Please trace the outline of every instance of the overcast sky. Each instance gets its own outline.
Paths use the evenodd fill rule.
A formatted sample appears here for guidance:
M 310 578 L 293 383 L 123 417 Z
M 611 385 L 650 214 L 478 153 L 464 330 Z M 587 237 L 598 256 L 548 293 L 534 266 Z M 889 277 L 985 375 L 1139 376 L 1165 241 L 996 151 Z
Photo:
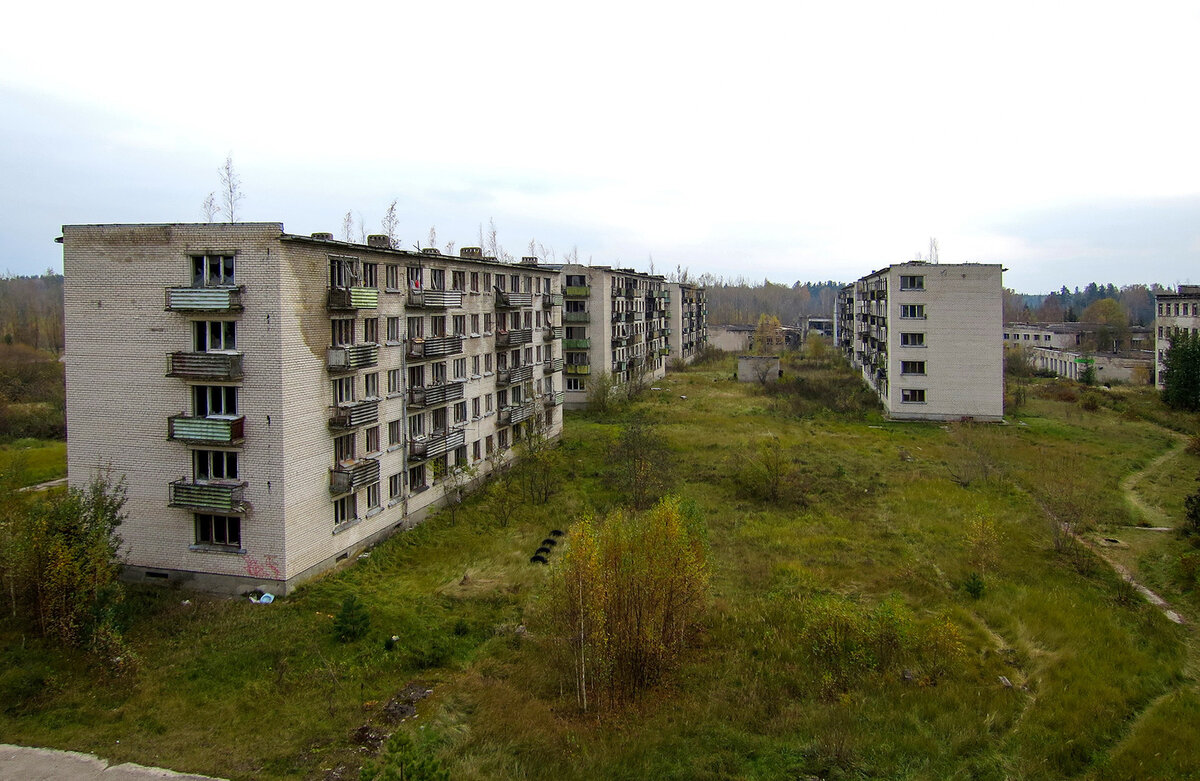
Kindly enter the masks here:
M 504 249 L 520 257 L 531 241 L 599 263 L 736 276 L 785 282 L 850 279 L 928 251 L 929 237 L 937 237 L 942 261 L 1003 263 L 1006 285 L 1027 293 L 1098 282 L 1200 282 L 1200 3 L 896 3 L 525 3 L 503 3 L 121 3 L 24 3 L 6 10 L 6 42 L 0 49 L 0 270 L 23 275 L 61 267 L 60 226 L 79 222 L 200 222 L 202 200 L 219 185 L 217 170 L 230 152 L 244 188 L 243 220 L 280 221 L 290 233 L 339 232 L 348 209 L 375 233 L 388 203 L 397 198 L 404 244 L 425 243 L 432 225 L 442 243 L 478 244 L 479 225 L 494 219 Z

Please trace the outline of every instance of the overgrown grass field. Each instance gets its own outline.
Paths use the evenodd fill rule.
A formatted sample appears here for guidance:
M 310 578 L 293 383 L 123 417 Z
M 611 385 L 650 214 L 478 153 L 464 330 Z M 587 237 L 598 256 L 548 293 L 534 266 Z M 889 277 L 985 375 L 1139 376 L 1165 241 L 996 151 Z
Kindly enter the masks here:
M 1191 778 L 1200 774 L 1194 638 L 1130 592 L 1090 547 L 1062 541 L 1054 524 L 1068 522 L 1087 539 L 1147 537 L 1097 551 L 1128 556 L 1126 563 L 1188 616 L 1200 616 L 1200 603 L 1177 570 L 1190 545 L 1169 532 L 1147 532 L 1126 488 L 1175 523 L 1200 462 L 1186 452 L 1167 462 L 1165 476 L 1123 487 L 1123 481 L 1169 451 L 1196 420 L 1158 410 L 1149 390 L 1102 403 L 1093 411 L 1039 390 L 1005 425 L 887 423 L 836 362 L 793 359 L 782 387 L 771 390 L 732 381 L 733 363 L 727 360 L 670 374 L 628 409 L 607 419 L 568 413 L 559 490 L 548 503 L 523 503 L 506 526 L 485 494 L 469 499 L 453 523 L 445 514 L 376 548 L 369 557 L 268 606 L 166 590 L 134 588 L 125 605 L 126 636 L 140 659 L 136 674 L 115 679 L 88 656 L 49 648 L 22 627 L 0 628 L 0 741 L 92 751 L 107 757 L 237 778 L 351 778 L 368 753 L 353 740 L 359 726 L 408 731 L 457 778 L 785 778 L 1028 779 Z M 640 411 L 655 421 L 671 455 L 672 490 L 704 516 L 712 559 L 713 589 L 701 636 L 675 673 L 624 709 L 580 713 L 546 605 L 559 549 L 545 567 L 528 559 L 552 528 L 567 532 L 584 512 L 599 515 L 622 503 L 607 477 L 622 420 Z M 338 643 L 330 628 L 342 599 L 353 592 L 371 611 L 371 632 L 357 643 Z M 394 726 L 383 715 L 384 703 L 414 680 L 433 690 L 412 719 Z

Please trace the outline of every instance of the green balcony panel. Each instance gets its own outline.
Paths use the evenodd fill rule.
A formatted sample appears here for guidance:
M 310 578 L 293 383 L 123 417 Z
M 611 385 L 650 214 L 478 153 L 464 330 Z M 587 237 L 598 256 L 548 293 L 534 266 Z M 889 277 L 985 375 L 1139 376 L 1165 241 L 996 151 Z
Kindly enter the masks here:
M 590 286 L 567 286 L 564 290 L 564 296 L 567 297 L 579 298 L 581 297 L 585 298 L 590 296 Z
M 563 339 L 563 349 L 590 349 L 590 339 L 584 338 L 586 339 Z
M 182 415 L 176 415 L 169 418 L 168 438 L 174 440 L 197 444 L 233 445 L 242 441 L 244 428 L 244 416 L 216 417 L 197 417 Z
M 330 288 L 328 292 L 328 308 L 332 310 L 343 310 L 374 309 L 378 308 L 378 289 L 373 287 L 351 287 L 347 288 Z

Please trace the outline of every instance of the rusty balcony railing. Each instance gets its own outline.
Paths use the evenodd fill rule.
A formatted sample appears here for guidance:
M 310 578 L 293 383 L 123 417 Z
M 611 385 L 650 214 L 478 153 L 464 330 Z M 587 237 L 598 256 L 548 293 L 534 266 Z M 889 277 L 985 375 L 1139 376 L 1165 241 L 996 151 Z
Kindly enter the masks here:
M 497 308 L 515 308 L 528 307 L 532 306 L 532 293 L 511 292 L 503 291 L 496 289 L 496 304 Z
M 167 376 L 194 379 L 229 381 L 237 381 L 243 378 L 243 355 L 239 353 L 195 352 L 181 351 L 167 355 Z
M 463 338 L 459 336 L 444 336 L 424 338 L 420 337 L 412 338 L 407 342 L 406 355 L 411 360 L 418 360 L 456 355 L 463 351 Z
M 328 370 L 332 372 L 342 372 L 375 366 L 378 361 L 378 345 L 373 343 L 361 343 L 359 344 L 331 347 L 327 349 L 327 362 Z
M 465 381 L 456 381 L 441 384 L 409 388 L 408 402 L 410 406 L 419 407 L 431 407 L 462 399 Z
M 378 302 L 379 292 L 377 288 L 371 287 L 333 287 L 328 290 L 327 308 L 331 310 L 343 310 L 374 309 L 378 308 Z
M 168 439 L 193 444 L 232 445 L 240 443 L 244 437 L 244 416 L 223 416 L 211 417 L 180 415 L 175 415 L 168 418 Z
M 378 460 L 366 458 L 347 464 L 341 464 L 330 469 L 330 493 L 335 495 L 348 493 L 366 485 L 380 481 L 380 464 Z
M 436 432 L 428 436 L 409 440 L 409 461 L 418 461 L 438 456 L 465 445 L 465 433 L 463 429 L 452 429 L 446 432 Z
M 496 346 L 504 348 L 528 344 L 532 342 L 532 329 L 528 328 L 522 329 L 512 329 L 505 331 L 499 331 L 496 335 Z
M 379 407 L 379 402 L 376 398 L 347 404 L 339 405 L 333 408 L 334 413 L 329 422 L 330 428 L 341 429 L 349 429 L 379 421 L 378 413 Z
M 432 290 L 419 290 L 409 289 L 407 302 L 408 306 L 416 308 L 437 309 L 458 308 L 462 306 L 462 291 Z
M 499 385 L 510 385 L 530 381 L 532 378 L 532 365 L 515 367 L 503 369 L 499 369 L 497 373 L 497 381 Z
M 244 287 L 174 287 L 166 289 L 166 309 L 171 311 L 218 312 L 239 311 L 243 309 L 242 299 Z
M 169 484 L 169 506 L 227 514 L 244 513 L 244 483 L 201 483 L 181 478 Z

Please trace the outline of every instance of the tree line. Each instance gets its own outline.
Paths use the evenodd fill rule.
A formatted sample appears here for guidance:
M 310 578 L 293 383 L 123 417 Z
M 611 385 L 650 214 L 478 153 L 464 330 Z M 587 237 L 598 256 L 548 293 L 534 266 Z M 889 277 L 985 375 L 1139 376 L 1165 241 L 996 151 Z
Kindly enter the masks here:
M 832 281 L 818 282 L 796 282 L 791 286 L 766 280 L 759 282 L 749 281 L 742 277 L 728 279 L 710 274 L 703 274 L 695 282 L 705 287 L 708 309 L 707 322 L 717 324 L 757 325 L 761 314 L 775 315 L 783 325 L 791 326 L 804 316 L 832 317 L 838 292 L 846 283 Z
M 1060 290 L 1044 295 L 1019 294 L 1010 289 L 1005 289 L 1004 308 L 1004 322 L 1070 322 L 1085 321 L 1084 312 L 1098 302 L 1108 298 L 1114 300 L 1124 311 L 1128 324 L 1146 326 L 1152 324 L 1155 318 L 1155 306 L 1154 295 L 1169 292 L 1168 288 L 1156 283 L 1149 285 L 1137 284 L 1118 287 L 1112 284 L 1100 284 L 1093 282 L 1082 288 L 1076 286 L 1073 291 L 1064 285 Z

